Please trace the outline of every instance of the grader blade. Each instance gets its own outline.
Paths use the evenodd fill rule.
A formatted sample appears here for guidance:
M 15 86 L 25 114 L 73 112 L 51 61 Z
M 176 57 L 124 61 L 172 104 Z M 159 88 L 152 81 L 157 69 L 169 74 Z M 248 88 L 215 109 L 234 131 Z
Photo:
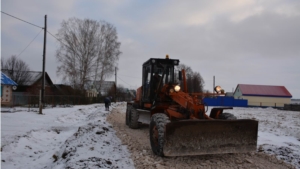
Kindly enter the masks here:
M 165 156 L 179 156 L 196 155 L 211 154 L 234 153 L 243 153 L 247 152 L 256 151 L 257 143 L 258 121 L 252 120 L 243 119 L 239 120 L 187 120 L 175 122 L 168 123 L 166 126 L 165 138 L 165 142 L 163 147 L 163 151 Z

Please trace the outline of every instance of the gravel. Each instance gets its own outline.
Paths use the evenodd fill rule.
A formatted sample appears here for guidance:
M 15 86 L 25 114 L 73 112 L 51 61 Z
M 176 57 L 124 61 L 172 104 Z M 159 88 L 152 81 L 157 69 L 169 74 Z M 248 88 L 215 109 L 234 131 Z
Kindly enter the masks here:
M 131 157 L 134 162 L 135 168 L 140 169 L 180 169 L 184 168 L 199 169 L 203 168 L 208 169 L 241 169 L 245 168 L 266 169 L 264 168 L 282 169 L 295 168 L 295 167 L 282 161 L 277 159 L 274 155 L 268 155 L 262 152 L 239 154 L 228 154 L 206 155 L 193 156 L 177 157 L 159 157 L 153 154 L 150 144 L 149 137 L 149 132 L 148 125 L 141 125 L 141 128 L 137 129 L 131 129 L 125 125 L 125 113 L 126 109 L 124 105 L 120 105 L 115 107 L 107 117 L 107 121 L 110 122 L 123 144 L 128 146 L 127 147 L 131 155 Z

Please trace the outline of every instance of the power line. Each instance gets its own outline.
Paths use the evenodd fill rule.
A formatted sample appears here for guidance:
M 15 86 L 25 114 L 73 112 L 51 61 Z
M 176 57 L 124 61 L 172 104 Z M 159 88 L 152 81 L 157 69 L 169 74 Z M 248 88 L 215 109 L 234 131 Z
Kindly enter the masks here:
M 21 53 L 16 57 L 19 57 L 30 45 L 36 38 L 40 33 L 43 29 L 41 29 L 41 30 L 34 38 L 26 47 L 22 52 L 21 50 Z
M 118 75 L 129 77 L 133 78 L 142 79 L 141 77 L 136 77 L 125 75 L 120 74 Z
M 134 86 L 129 84 L 123 80 L 118 76 L 117 76 L 119 79 L 125 83 L 130 86 Z
M 43 29 L 43 27 L 41 27 L 29 22 L 16 17 L 6 13 L 2 11 L 0 12 L 4 14 L 5 14 L 19 20 L 27 23 L 36 27 Z
M 62 43 L 64 42 L 61 41 L 51 33 L 47 30 L 47 34 L 48 33 L 52 36 L 57 40 Z
M 69 48 L 69 46 L 65 44 L 65 43 L 60 40 L 50 32 L 47 30 L 47 34 L 48 33 L 52 36 L 58 41 L 62 43 L 64 45 Z M 77 53 L 77 52 L 76 51 L 76 53 Z
M 16 17 L 2 11 L 0 12 L 4 14 L 5 14 L 14 18 L 22 21 L 32 25 L 39 28 L 43 29 L 45 28 L 41 27 L 29 22 Z M 57 40 L 66 46 L 68 45 L 65 44 L 56 37 L 51 33 L 47 30 L 47 34 L 48 33 L 52 36 Z M 18 55 L 19 56 L 30 44 Z M 33 40 L 39 35 L 41 31 L 38 33 L 38 34 Z M 31 41 L 30 43 L 32 43 Z
M 36 25 L 27 21 L 21 19 L 11 15 L 2 11 L 0 12 L 4 14 L 5 14 L 19 20 L 27 23 L 36 27 L 41 28 L 41 30 L 34 38 L 25 48 L 26 49 L 23 49 L 17 57 L 19 57 L 30 45 L 37 37 L 44 28 Z
M 65 47 L 70 48 L 70 47 L 60 40 L 55 36 L 47 30 L 47 34 L 48 33 L 58 41 L 65 46 Z M 75 50 L 76 54 L 78 54 L 77 50 L 76 52 Z

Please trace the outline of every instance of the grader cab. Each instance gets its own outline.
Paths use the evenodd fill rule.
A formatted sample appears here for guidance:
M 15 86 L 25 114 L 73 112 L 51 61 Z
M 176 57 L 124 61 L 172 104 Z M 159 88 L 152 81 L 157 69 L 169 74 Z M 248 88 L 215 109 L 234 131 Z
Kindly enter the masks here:
M 138 129 L 141 123 L 149 124 L 149 132 L 151 147 L 154 153 L 159 156 L 179 156 L 209 154 L 232 153 L 243 153 L 252 151 L 256 151 L 258 126 L 258 121 L 247 119 L 237 119 L 233 114 L 222 112 L 227 109 L 232 109 L 232 107 L 224 107 L 212 108 L 209 115 L 206 114 L 205 105 L 201 102 L 203 95 L 199 94 L 188 93 L 186 85 L 185 70 L 175 72 L 175 68 L 179 65 L 179 59 L 171 59 L 167 56 L 165 59 L 151 58 L 143 64 L 142 86 L 138 88 L 135 100 L 127 103 L 126 118 L 126 125 L 133 129 Z

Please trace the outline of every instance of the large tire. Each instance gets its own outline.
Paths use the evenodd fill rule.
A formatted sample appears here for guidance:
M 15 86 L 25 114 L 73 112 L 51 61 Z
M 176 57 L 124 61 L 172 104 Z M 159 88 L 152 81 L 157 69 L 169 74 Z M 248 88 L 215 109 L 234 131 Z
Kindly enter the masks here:
M 219 115 L 219 119 L 230 120 L 236 120 L 237 118 L 237 117 L 230 113 L 223 113 Z
M 155 154 L 162 157 L 164 156 L 163 152 L 163 148 L 165 141 L 165 128 L 166 124 L 170 122 L 168 117 L 165 114 L 161 113 L 156 113 L 158 114 L 154 114 L 151 118 L 149 136 L 150 134 L 150 141 L 152 150 L 154 153 Z
M 127 104 L 126 112 L 126 116 L 125 120 L 126 118 L 125 122 L 128 127 L 129 125 L 129 117 L 130 111 L 132 106 L 128 105 Z
M 139 128 L 139 122 L 138 124 L 139 115 L 138 111 L 133 107 L 131 107 L 129 111 L 128 120 L 128 124 L 130 128 L 135 129 Z

